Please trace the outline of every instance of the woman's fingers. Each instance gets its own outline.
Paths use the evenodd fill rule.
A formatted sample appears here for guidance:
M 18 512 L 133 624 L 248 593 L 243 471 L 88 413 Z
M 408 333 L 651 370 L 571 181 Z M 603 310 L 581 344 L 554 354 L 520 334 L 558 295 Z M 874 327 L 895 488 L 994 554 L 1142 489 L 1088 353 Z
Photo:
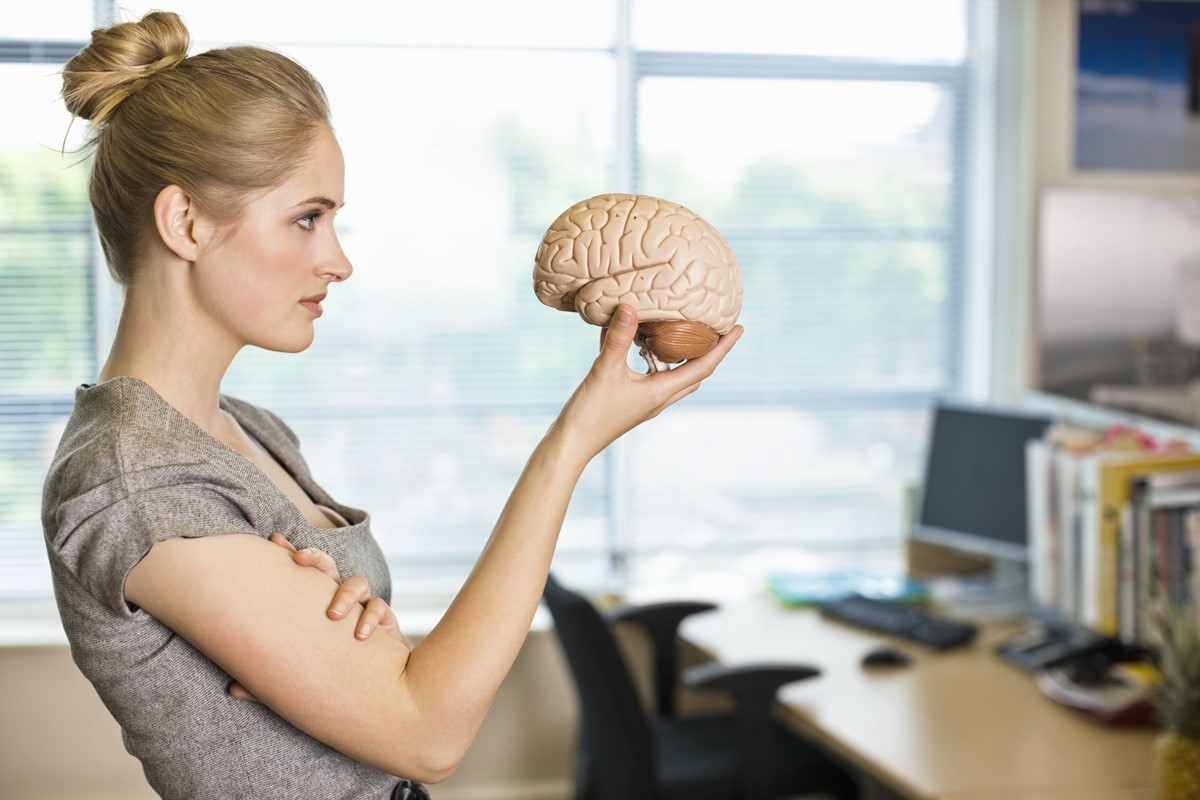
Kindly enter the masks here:
M 736 326 L 728 333 L 719 337 L 717 343 L 711 350 L 700 357 L 688 360 L 664 374 L 683 385 L 696 385 L 702 380 L 710 376 L 715 370 L 717 366 L 733 346 L 740 338 L 745 330 L 740 326 Z
M 410 648 L 411 644 L 400 630 L 398 621 L 387 603 L 381 598 L 371 596 L 369 583 L 364 576 L 356 575 L 343 582 L 340 579 L 336 565 L 332 558 L 319 549 L 309 548 L 298 550 L 280 534 L 272 534 L 270 541 L 293 552 L 293 561 L 299 565 L 317 568 L 333 580 L 338 581 L 339 585 L 327 610 L 327 615 L 332 619 L 339 620 L 345 618 L 355 606 L 363 608 L 356 625 L 355 634 L 361 641 L 369 638 L 377 629 L 381 629 Z M 235 681 L 230 687 L 230 694 L 241 699 L 257 700 L 251 693 Z
M 307 548 L 293 553 L 293 561 L 299 565 L 304 566 L 315 567 L 334 581 L 340 581 L 340 576 L 335 562 L 329 555 L 318 549 L 312 548 Z
M 250 692 L 238 682 L 235 680 L 229 686 L 228 691 L 231 696 L 238 699 L 254 702 L 258 702 L 257 697 Z
M 272 542 L 291 551 L 293 560 L 298 565 L 316 568 L 336 582 L 340 582 L 340 577 L 336 564 L 332 558 L 319 549 L 309 548 L 298 550 L 286 539 L 281 535 L 277 533 L 269 537 Z
M 621 304 L 614 313 L 609 325 L 601 331 L 601 361 L 615 362 L 624 365 L 631 345 L 637 332 L 637 320 L 636 311 L 629 305 Z
M 402 632 L 399 625 L 398 620 L 395 616 L 394 612 L 388 607 L 387 615 L 381 622 L 379 627 L 395 639 L 404 644 L 407 648 L 412 649 L 413 645 Z
M 369 600 L 358 620 L 355 635 L 361 640 L 368 639 L 372 632 L 384 622 L 390 614 L 390 607 L 380 598 L 376 597 Z
M 362 575 L 355 575 L 342 582 L 335 593 L 327 612 L 328 616 L 332 619 L 338 620 L 344 618 L 356 604 L 367 605 L 371 599 L 370 589 L 368 581 Z
M 625 366 L 630 346 L 634 343 L 638 330 L 636 309 L 626 304 L 621 304 L 614 313 L 610 326 L 601 329 L 601 353 L 597 360 L 599 364 L 604 365 L 616 363 Z M 671 380 L 681 387 L 685 384 L 697 382 L 709 376 L 741 336 L 744 330 L 739 324 L 726 334 L 719 337 L 716 345 L 707 353 L 697 358 L 691 359 L 662 372 L 671 376 Z M 660 374 L 652 371 L 648 377 Z
M 628 366 L 627 357 L 637 331 L 637 311 L 629 304 L 621 304 L 614 313 L 609 326 L 603 331 L 601 349 L 591 369 L 556 420 L 556 428 L 573 448 L 577 447 L 585 457 L 591 458 L 624 433 L 651 418 L 696 389 L 703 380 L 710 376 L 741 335 L 742 329 L 739 325 L 722 337 L 708 353 L 671 369 L 647 374 L 637 372 Z
M 294 553 L 297 552 L 297 548 L 289 541 L 279 533 L 273 533 L 270 537 L 270 541 Z
M 379 597 L 373 597 L 367 603 L 357 622 L 355 636 L 361 640 L 367 639 L 377 628 L 381 628 L 390 633 L 394 630 L 398 633 L 398 624 L 388 604 Z
M 366 640 L 377 630 L 381 630 L 411 648 L 411 644 L 400 630 L 398 621 L 388 604 L 381 597 L 371 597 L 366 580 L 360 576 L 353 576 L 344 583 L 334 601 L 335 606 L 346 603 L 345 609 L 336 614 L 331 605 L 330 614 L 331 618 L 340 619 L 346 616 L 355 605 L 361 606 L 362 610 L 356 623 L 355 636 L 361 640 Z

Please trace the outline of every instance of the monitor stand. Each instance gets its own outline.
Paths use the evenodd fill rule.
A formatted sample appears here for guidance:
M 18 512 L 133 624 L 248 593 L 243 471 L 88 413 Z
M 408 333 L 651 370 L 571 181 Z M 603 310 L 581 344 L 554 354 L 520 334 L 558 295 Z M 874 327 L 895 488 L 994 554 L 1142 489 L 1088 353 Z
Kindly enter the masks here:
M 1026 563 L 1018 561 L 993 557 L 990 572 L 982 575 L 938 579 L 933 582 L 935 600 L 945 608 L 948 615 L 982 622 L 1025 618 L 1032 610 L 1029 600 Z

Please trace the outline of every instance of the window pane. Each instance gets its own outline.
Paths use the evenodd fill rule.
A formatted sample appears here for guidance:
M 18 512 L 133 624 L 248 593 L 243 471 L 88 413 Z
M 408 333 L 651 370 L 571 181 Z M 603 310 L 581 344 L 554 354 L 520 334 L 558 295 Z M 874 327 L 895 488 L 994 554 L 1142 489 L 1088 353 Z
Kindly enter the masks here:
M 73 384 L 90 373 L 93 363 L 91 316 L 91 227 L 86 195 L 86 169 L 78 164 L 79 153 L 61 153 L 70 118 L 56 96 L 61 84 L 48 65 L 4 65 L 0 67 L 0 88 L 16 112 L 0 128 L 0 402 L 15 395 L 68 394 Z M 78 146 L 83 126 L 77 126 L 67 146 Z
M 639 97 L 640 191 L 680 201 L 715 224 L 732 246 L 742 269 L 745 289 L 742 321 L 749 335 L 711 383 L 716 394 L 743 399 L 779 400 L 829 392 L 938 391 L 946 387 L 951 366 L 947 344 L 954 277 L 950 258 L 957 241 L 950 212 L 953 189 L 953 117 L 950 93 L 935 84 L 893 82 L 773 81 L 657 78 L 644 80 Z M 694 108 L 722 108 L 703 126 L 694 125 Z
M 58 153 L 68 129 L 68 114 L 55 98 L 60 86 L 49 65 L 0 65 L 0 93 L 11 113 L 0 128 L 0 566 L 0 595 L 49 594 L 50 586 L 40 522 L 41 483 L 71 402 L 73 386 L 90 376 L 94 368 L 91 304 L 92 237 L 85 189 L 86 169 L 72 166 L 80 156 Z M 67 146 L 78 145 L 80 130 L 75 131 Z
M 691 0 L 633 0 L 633 43 L 640 49 L 673 51 L 765 53 L 860 58 L 883 60 L 958 63 L 964 60 L 966 48 L 965 10 L 963 0 L 837 0 L 743 0 L 737 3 L 696 3 Z
M 3 25 L 0 29 L 0 38 L 9 39 L 67 40 L 86 41 L 92 26 L 93 0 L 54 0 L 54 2 L 35 2 L 6 4 Z
M 464 410 L 451 407 L 404 413 L 390 407 L 352 414 L 331 414 L 327 404 L 316 411 L 292 413 L 285 418 L 301 438 L 304 452 L 324 487 L 341 501 L 370 511 L 373 531 L 388 555 L 395 585 L 405 591 L 445 591 L 448 576 L 461 581 L 478 555 L 532 449 L 551 423 L 553 415 L 531 413 L 527 408 Z M 561 552 L 602 560 L 607 526 L 607 482 L 602 458 L 587 470 L 572 499 L 569 518 L 560 541 Z
M 242 0 L 182 0 L 169 6 L 183 17 L 196 44 L 203 50 L 205 41 L 302 45 L 307 44 L 501 46 L 572 48 L 612 48 L 615 34 L 615 6 L 610 3 L 592 3 L 587 6 L 585 24 L 578 24 L 578 11 L 566 11 L 557 0 L 523 0 L 517 5 L 486 0 L 441 0 L 437 2 L 350 2 L 334 8 L 320 0 L 291 0 L 286 5 L 247 3 Z M 387 102 L 380 94 L 397 84 L 421 79 L 427 73 L 408 73 L 398 66 L 388 66 L 381 76 L 396 76 L 367 94 L 375 102 Z M 152 2 L 121 3 L 124 18 L 135 18 L 162 6 Z
M 780 547 L 802 543 L 807 556 L 840 549 L 897 553 L 904 478 L 913 474 L 924 440 L 924 406 L 929 396 L 953 386 L 955 259 L 953 96 L 947 88 L 931 83 L 850 81 L 647 78 L 639 86 L 639 190 L 682 202 L 714 223 L 729 241 L 743 270 L 745 338 L 692 402 L 635 434 L 629 455 L 632 549 L 649 557 L 644 574 L 669 579 L 698 553 L 707 558 L 722 551 L 747 574 L 781 565 Z M 721 109 L 698 125 L 696 109 Z
M 44 401 L 36 407 L 28 406 L 23 408 L 0 403 L 0 598 L 24 596 L 49 596 L 51 592 L 50 574 L 40 520 L 40 502 L 42 483 L 71 406 L 70 393 L 63 397 Z
M 633 528 L 629 540 L 642 574 L 657 580 L 676 580 L 705 560 L 724 562 L 723 570 L 754 579 L 774 569 L 810 567 L 826 563 L 844 567 L 847 553 L 853 551 L 857 560 L 879 555 L 881 564 L 895 567 L 903 518 L 904 482 L 926 440 L 926 411 L 921 405 L 905 408 L 698 407 L 694 404 L 677 408 L 634 433 L 630 455 Z

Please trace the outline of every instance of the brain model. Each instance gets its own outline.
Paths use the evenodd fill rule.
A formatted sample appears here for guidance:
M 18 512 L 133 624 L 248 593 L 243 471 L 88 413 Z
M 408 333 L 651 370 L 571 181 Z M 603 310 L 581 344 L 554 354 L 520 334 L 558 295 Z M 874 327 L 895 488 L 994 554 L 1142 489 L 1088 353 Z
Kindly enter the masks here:
M 652 371 L 706 353 L 715 345 L 718 336 L 731 330 L 741 310 L 742 290 L 740 270 L 731 249 L 714 227 L 688 209 L 669 201 L 645 195 L 607 194 L 580 201 L 563 212 L 546 231 L 535 257 L 534 289 L 541 302 L 559 310 L 576 312 L 589 323 L 606 327 L 619 304 L 626 303 L 636 308 L 640 322 L 637 341 Z

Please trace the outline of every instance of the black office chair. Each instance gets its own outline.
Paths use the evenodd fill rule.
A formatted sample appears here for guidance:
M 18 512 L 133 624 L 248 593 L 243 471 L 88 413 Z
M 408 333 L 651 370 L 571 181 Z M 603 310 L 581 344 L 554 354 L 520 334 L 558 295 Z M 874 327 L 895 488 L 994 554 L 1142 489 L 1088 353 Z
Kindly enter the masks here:
M 648 719 L 608 623 L 587 599 L 563 587 L 550 575 L 543 595 L 577 686 L 582 714 L 575 800 L 753 800 L 822 792 L 840 800 L 856 800 L 859 790 L 847 772 L 770 718 L 770 708 L 779 685 L 819 674 L 817 669 L 801 666 L 771 666 L 731 669 L 712 662 L 688 670 L 683 677 L 688 686 L 729 691 L 738 703 L 734 713 L 688 718 L 674 717 L 676 630 L 687 615 L 715 607 L 704 603 L 663 603 L 623 610 L 609 618 L 633 622 L 645 628 L 655 649 L 656 717 Z

